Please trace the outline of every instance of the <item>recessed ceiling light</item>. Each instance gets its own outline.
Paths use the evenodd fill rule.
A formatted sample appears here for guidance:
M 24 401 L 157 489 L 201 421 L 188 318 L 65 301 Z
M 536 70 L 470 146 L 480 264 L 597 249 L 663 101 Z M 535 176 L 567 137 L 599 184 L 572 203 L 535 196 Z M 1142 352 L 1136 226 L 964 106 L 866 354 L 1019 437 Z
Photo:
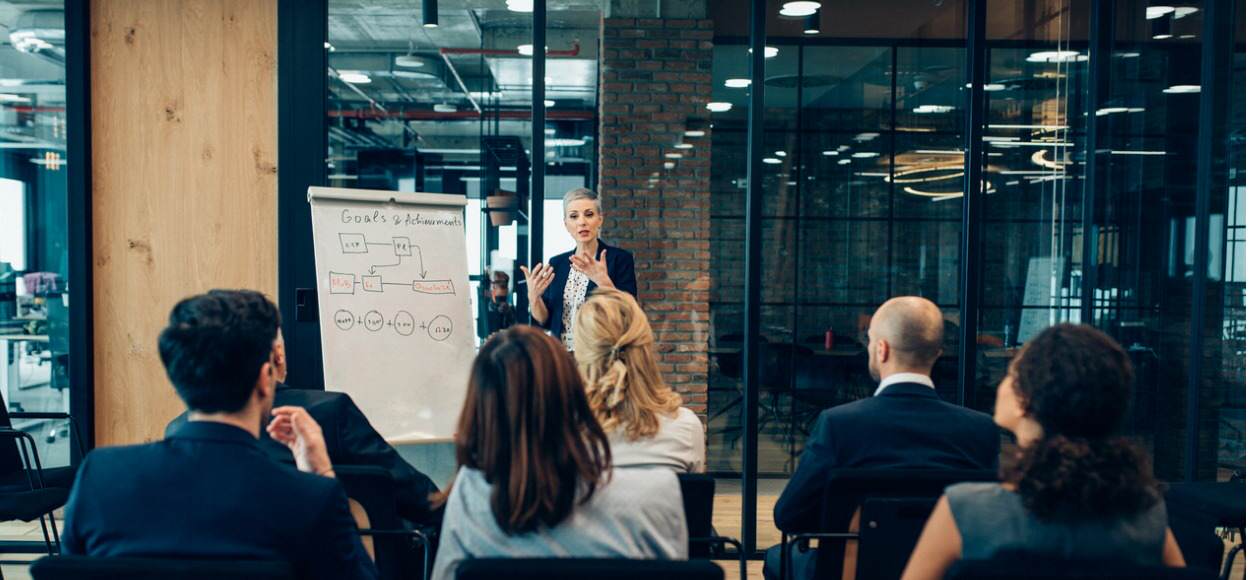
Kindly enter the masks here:
M 457 112 L 457 107 L 452 104 L 441 103 L 433 105 L 433 111 L 443 113 L 448 113 Z
M 825 156 L 835 156 L 839 155 L 839 151 L 835 150 L 824 150 L 826 151 L 822 151 L 822 155 Z
M 782 16 L 793 17 L 799 17 L 811 15 L 821 8 L 820 2 L 807 0 L 809 1 L 792 1 L 784 3 L 780 13 Z
M 775 57 L 779 54 L 779 50 L 777 47 L 769 46 L 765 46 L 764 55 L 765 59 L 770 59 Z M 752 53 L 754 49 L 748 48 L 748 52 Z
M 1136 58 L 1140 57 L 1140 52 L 1121 52 L 1123 53 L 1118 53 L 1113 56 L 1120 58 Z
M 0 93 L 0 102 L 10 102 L 14 103 L 21 102 L 28 102 L 31 100 L 28 98 L 13 94 L 7 93 Z
M 1102 116 L 1119 113 L 1123 113 L 1128 112 L 1128 108 L 1124 107 L 1107 107 L 1096 110 L 1096 116 Z
M 786 152 L 782 150 L 778 150 L 776 151 L 775 152 L 775 156 L 778 157 L 786 157 Z
M 773 157 L 767 157 L 763 159 L 763 163 L 772 165 L 781 164 L 783 160 Z
M 683 154 L 679 152 L 672 152 L 664 154 L 664 158 L 675 159 L 681 159 L 683 156 Z
M 693 138 L 697 138 L 705 136 L 706 132 L 702 130 L 689 130 L 684 132 L 684 136 Z
M 550 108 L 551 107 L 555 106 L 556 102 L 553 100 L 544 100 L 544 107 Z
M 533 56 L 533 44 L 521 44 L 523 45 L 518 45 L 517 50 L 518 53 L 524 56 Z
M 881 154 L 877 152 L 865 151 L 857 152 L 852 154 L 852 157 L 857 158 L 873 158 L 877 157 Z
M 732 109 L 732 104 L 727 102 L 710 102 L 705 105 L 706 109 L 712 112 L 726 112 Z
M 533 0 L 507 0 L 507 9 L 514 12 L 529 13 L 533 12 Z
M 1032 53 L 1025 59 L 1029 62 L 1039 63 L 1056 63 L 1079 62 L 1088 60 L 1088 56 L 1075 51 L 1061 50 L 1059 51 L 1041 51 Z
M 691 149 L 695 146 L 693 144 L 685 143 L 679 143 L 675 145 L 674 144 L 674 148 L 684 150 Z
M 741 78 L 732 78 L 726 80 L 724 84 L 727 88 L 745 88 L 751 86 L 751 79 Z
M 353 84 L 367 84 L 371 83 L 371 78 L 365 73 L 358 71 L 339 71 L 339 78 L 345 82 Z
M 991 83 L 984 85 L 983 90 L 987 92 L 995 92 L 999 91 L 1006 90 L 1007 86 L 1004 84 L 994 83 Z
M 953 106 L 941 105 L 921 105 L 913 108 L 913 112 L 919 114 L 934 114 L 947 113 L 955 109 Z
M 671 161 L 669 162 L 665 162 L 663 165 L 665 169 L 672 169 L 675 167 L 676 163 Z
M 548 139 L 544 142 L 546 146 L 561 147 L 575 147 L 584 145 L 587 142 L 582 138 L 555 138 L 553 139 Z
M 872 132 L 868 132 L 862 133 L 856 135 L 853 139 L 858 142 L 864 142 L 872 140 L 878 137 L 880 133 Z
M 851 163 L 852 161 L 849 159 L 840 159 L 838 162 L 839 165 L 846 165 Z
M 396 66 L 411 68 L 420 68 L 425 66 L 425 60 L 420 57 L 412 55 L 401 55 L 395 57 L 394 61 Z
M 1146 109 L 1143 107 L 1130 107 L 1126 109 L 1126 112 L 1131 113 L 1137 113 L 1144 112 Z
M 1176 7 L 1173 12 L 1173 19 L 1180 19 L 1199 11 L 1199 8 L 1190 6 L 1191 7 Z
M 1167 39 L 1172 38 L 1172 35 L 1168 33 L 1163 33 L 1161 34 L 1157 34 L 1152 36 L 1152 39 L 1159 40 Z
M 1162 17 L 1175 11 L 1177 9 L 1172 6 L 1165 6 L 1162 5 L 1158 6 L 1148 6 L 1146 9 L 1146 19 L 1151 20 Z
M 1184 94 L 1199 93 L 1202 88 L 1198 85 L 1175 85 L 1163 90 L 1162 92 L 1168 94 Z

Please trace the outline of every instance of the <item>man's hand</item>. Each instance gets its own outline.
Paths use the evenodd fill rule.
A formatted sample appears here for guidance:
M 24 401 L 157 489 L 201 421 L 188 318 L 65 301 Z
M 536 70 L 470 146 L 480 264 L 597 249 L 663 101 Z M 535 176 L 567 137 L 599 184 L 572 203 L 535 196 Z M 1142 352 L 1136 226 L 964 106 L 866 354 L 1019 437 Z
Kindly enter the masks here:
M 334 477 L 333 467 L 328 455 L 321 428 L 304 408 L 293 406 L 283 406 L 272 410 L 273 419 L 266 429 L 271 438 L 286 445 L 293 453 L 297 467 L 301 471 L 330 477 Z

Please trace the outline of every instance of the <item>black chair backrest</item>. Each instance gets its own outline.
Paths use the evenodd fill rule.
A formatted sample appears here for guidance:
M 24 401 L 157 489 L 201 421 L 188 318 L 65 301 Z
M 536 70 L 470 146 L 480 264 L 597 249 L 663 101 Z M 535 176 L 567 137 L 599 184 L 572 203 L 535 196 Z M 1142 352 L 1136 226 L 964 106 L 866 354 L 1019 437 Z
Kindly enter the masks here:
M 0 439 L 0 481 L 20 481 L 25 482 L 25 465 L 19 452 L 18 441 L 12 438 Z M 12 428 L 7 401 L 0 399 L 0 428 Z
M 1219 577 L 1214 572 L 1192 568 L 1172 568 L 1161 566 L 1144 567 L 1122 562 L 1079 562 L 1058 560 L 1022 553 L 1000 554 L 991 560 L 960 560 L 945 575 L 946 580 L 995 580 L 1006 578 L 1033 580 L 1215 580 Z
M 677 474 L 681 490 L 689 538 L 707 538 L 713 536 L 712 520 L 715 489 L 715 479 L 705 474 L 688 474 Z M 699 542 L 691 541 L 689 547 L 689 557 L 694 558 L 708 558 L 711 553 L 711 544 L 707 542 Z
M 919 498 L 870 498 L 862 504 L 859 531 L 860 540 L 857 561 L 856 580 L 895 579 L 900 577 L 937 500 L 931 497 Z
M 101 558 L 82 556 L 48 556 L 35 561 L 30 568 L 31 576 L 36 580 L 115 580 L 119 578 L 130 580 L 162 580 L 173 578 L 184 580 L 284 580 L 296 578 L 289 563 L 272 561 L 132 558 Z
M 478 559 L 465 561 L 457 567 L 456 580 L 496 580 L 502 578 L 513 580 L 652 580 L 678 578 L 685 580 L 724 580 L 724 572 L 719 566 L 707 560 L 674 561 L 619 559 L 546 558 L 542 559 Z
M 822 502 L 821 532 L 846 532 L 855 511 L 870 499 L 915 499 L 927 501 L 932 505 L 948 486 L 957 483 L 973 481 L 997 481 L 997 472 L 989 470 L 912 469 L 842 469 L 831 471 Z M 841 575 L 845 541 L 821 541 L 816 567 L 818 577 Z M 875 536 L 882 540 L 906 545 L 895 551 L 910 554 L 916 539 L 895 536 L 884 532 Z M 861 512 L 860 529 L 862 534 L 867 522 Z M 866 541 L 860 540 L 859 549 L 864 551 Z M 901 527 L 895 529 L 901 533 L 906 529 Z M 856 580 L 868 580 L 859 576 Z
M 378 466 L 354 465 L 335 465 L 336 478 L 341 482 L 349 498 L 358 502 L 368 515 L 370 529 L 396 531 L 404 529 L 397 511 L 396 496 L 396 484 L 388 471 Z M 408 542 L 405 538 L 394 535 L 372 535 L 374 555 L 380 578 L 386 580 L 404 577 L 403 565 Z

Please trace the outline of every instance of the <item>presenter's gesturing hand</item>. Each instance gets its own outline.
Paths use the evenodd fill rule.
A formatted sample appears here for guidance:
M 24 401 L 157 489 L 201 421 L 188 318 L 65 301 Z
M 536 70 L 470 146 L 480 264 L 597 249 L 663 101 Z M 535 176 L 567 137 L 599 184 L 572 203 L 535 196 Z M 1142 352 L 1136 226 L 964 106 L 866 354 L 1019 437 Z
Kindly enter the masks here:
M 321 427 L 317 423 L 303 408 L 294 406 L 276 407 L 272 412 L 273 418 L 266 429 L 271 438 L 289 447 L 294 455 L 297 468 L 301 471 L 334 478 L 333 467 L 328 455 Z
M 540 262 L 531 269 L 524 266 L 519 267 L 526 278 L 526 283 L 529 288 L 528 293 L 531 314 L 538 323 L 545 324 L 549 314 L 545 304 L 542 300 L 542 296 L 554 279 L 554 269 L 550 266 Z
M 600 288 L 616 288 L 608 273 L 606 256 L 607 250 L 602 250 L 597 259 L 594 259 L 575 254 L 570 259 L 573 268 L 585 275 Z

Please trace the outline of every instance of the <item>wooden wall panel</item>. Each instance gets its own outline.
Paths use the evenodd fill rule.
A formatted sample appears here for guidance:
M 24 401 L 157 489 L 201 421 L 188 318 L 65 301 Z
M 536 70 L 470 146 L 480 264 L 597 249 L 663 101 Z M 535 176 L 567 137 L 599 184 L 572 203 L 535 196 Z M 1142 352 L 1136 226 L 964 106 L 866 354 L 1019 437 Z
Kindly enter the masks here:
M 94 269 L 96 438 L 99 445 L 126 444 L 161 438 L 166 422 L 183 409 L 163 371 L 155 343 L 171 307 L 182 297 L 216 287 L 248 287 L 275 295 L 277 281 L 276 123 L 276 0 L 93 0 L 91 7 L 91 70 Z

